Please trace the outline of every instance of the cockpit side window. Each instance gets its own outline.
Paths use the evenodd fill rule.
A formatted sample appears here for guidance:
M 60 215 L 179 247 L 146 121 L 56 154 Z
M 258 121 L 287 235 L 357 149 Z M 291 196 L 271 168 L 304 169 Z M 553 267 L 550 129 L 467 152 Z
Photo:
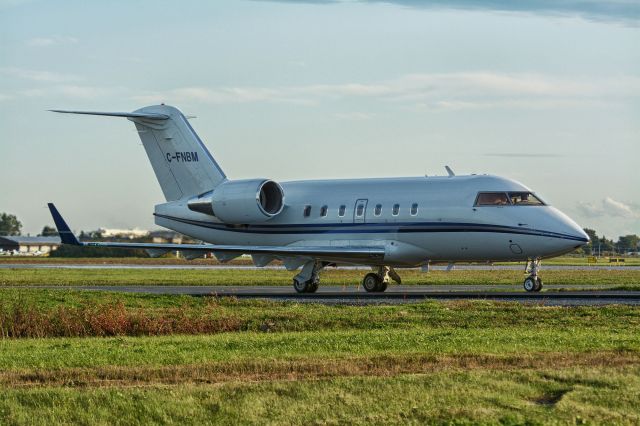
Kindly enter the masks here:
M 480 192 L 477 196 L 475 206 L 502 206 L 511 204 L 508 197 L 507 198 L 507 193 L 503 192 Z
M 510 192 L 509 197 L 513 205 L 521 205 L 542 206 L 546 204 L 533 194 L 528 192 Z

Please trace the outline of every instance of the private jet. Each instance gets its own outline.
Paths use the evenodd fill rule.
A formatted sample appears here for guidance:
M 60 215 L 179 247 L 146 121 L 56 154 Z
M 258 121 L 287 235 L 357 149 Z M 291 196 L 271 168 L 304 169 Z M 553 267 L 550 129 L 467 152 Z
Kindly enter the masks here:
M 526 277 L 523 284 L 526 291 L 541 291 L 543 283 L 538 273 L 541 260 L 570 252 L 589 242 L 589 237 L 576 223 L 529 188 L 514 180 L 492 175 L 457 175 L 447 166 L 447 176 L 427 177 L 316 180 L 280 182 L 265 178 L 229 179 L 194 130 L 187 118 L 175 107 L 162 104 L 142 108 L 132 112 L 106 112 L 51 110 L 60 113 L 97 115 L 126 118 L 134 123 L 166 201 L 155 206 L 154 215 L 156 224 L 199 240 L 203 244 L 170 244 L 103 242 L 79 242 L 52 202 L 48 204 L 63 244 L 130 249 L 145 249 L 152 257 L 178 250 L 188 258 L 201 257 L 211 252 L 220 262 L 227 262 L 242 255 L 250 255 L 255 265 L 261 268 L 278 259 L 290 271 L 298 271 L 293 280 L 293 288 L 300 293 L 314 293 L 318 288 L 321 271 L 328 266 L 361 265 L 373 268 L 363 277 L 362 286 L 367 292 L 384 292 L 390 280 L 401 283 L 397 269 L 421 267 L 426 272 L 432 264 L 448 264 L 450 269 L 456 262 L 525 262 Z

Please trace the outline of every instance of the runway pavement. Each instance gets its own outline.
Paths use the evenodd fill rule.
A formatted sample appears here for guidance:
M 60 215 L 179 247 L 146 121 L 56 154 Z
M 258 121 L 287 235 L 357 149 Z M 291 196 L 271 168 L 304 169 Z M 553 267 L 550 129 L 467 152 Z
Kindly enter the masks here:
M 289 286 L 21 286 L 20 289 L 39 288 L 67 290 L 104 291 L 134 293 L 203 296 L 236 297 L 242 299 L 260 299 L 312 303 L 335 304 L 384 304 L 413 303 L 428 300 L 484 300 L 511 301 L 547 305 L 594 305 L 617 304 L 640 305 L 640 291 L 621 291 L 593 290 L 599 286 L 583 286 L 586 290 L 578 291 L 552 291 L 561 289 L 561 286 L 546 286 L 551 290 L 538 293 L 528 293 L 514 285 L 477 285 L 462 286 L 439 285 L 435 286 L 393 286 L 383 293 L 367 293 L 361 288 L 353 286 L 330 286 L 320 287 L 316 294 L 298 294 Z

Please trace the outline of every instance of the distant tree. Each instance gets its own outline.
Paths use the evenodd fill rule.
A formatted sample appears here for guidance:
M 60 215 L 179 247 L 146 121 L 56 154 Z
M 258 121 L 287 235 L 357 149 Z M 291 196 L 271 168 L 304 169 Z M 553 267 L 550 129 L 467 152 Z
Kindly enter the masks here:
M 0 213 L 0 235 L 11 236 L 16 235 L 20 235 L 22 227 L 22 225 L 15 215 L 4 213 Z
M 613 240 L 608 239 L 603 235 L 600 239 L 599 237 L 598 245 L 600 252 L 604 253 L 606 252 L 613 253 L 615 250 L 615 246 Z
M 582 248 L 583 252 L 588 255 L 590 255 L 597 251 L 599 240 L 595 230 L 588 228 L 584 228 L 585 234 L 586 232 L 590 239 L 590 242 Z M 596 249 L 593 248 L 595 247 Z
M 56 229 L 47 225 L 45 225 L 40 234 L 40 236 L 46 237 L 51 236 L 58 236 L 58 233 Z
M 620 236 L 615 245 L 616 249 L 619 253 L 625 253 L 630 251 L 634 252 L 638 250 L 638 245 L 640 241 L 640 236 L 633 234 L 628 234 L 630 235 Z

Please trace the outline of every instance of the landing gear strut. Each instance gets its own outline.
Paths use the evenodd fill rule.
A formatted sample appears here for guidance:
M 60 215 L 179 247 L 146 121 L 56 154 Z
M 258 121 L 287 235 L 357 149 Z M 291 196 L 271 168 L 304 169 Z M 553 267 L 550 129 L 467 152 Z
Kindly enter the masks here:
M 529 260 L 524 271 L 529 274 L 525 279 L 523 284 L 524 288 L 527 292 L 538 292 L 542 289 L 543 285 L 543 281 L 538 275 L 538 271 L 540 267 L 540 258 Z
M 401 279 L 394 269 L 387 266 L 379 266 L 376 272 L 366 274 L 362 282 L 364 289 L 368 292 L 384 292 L 387 288 L 390 277 L 394 281 L 399 284 L 401 283 Z
M 297 293 L 315 293 L 317 290 L 320 282 L 319 273 L 328 263 L 326 262 L 319 262 L 311 261 L 306 263 L 305 263 L 301 271 L 293 279 L 293 286 Z

